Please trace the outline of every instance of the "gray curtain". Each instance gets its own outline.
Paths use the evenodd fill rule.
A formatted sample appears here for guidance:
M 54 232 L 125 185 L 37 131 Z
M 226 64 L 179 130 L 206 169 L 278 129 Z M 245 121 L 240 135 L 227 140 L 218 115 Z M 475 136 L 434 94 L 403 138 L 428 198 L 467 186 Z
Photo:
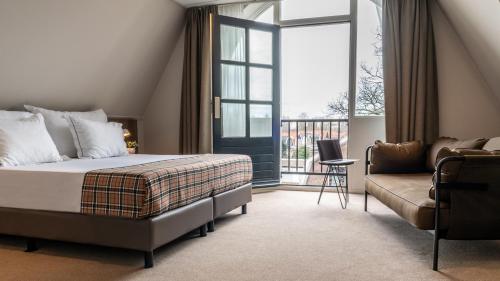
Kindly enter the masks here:
M 217 14 L 217 6 L 189 8 L 186 13 L 185 45 L 184 48 L 184 65 L 182 83 L 181 110 L 180 143 L 180 150 L 182 154 L 212 153 L 212 121 L 211 110 L 212 88 L 212 52 L 211 39 L 212 25 L 211 16 Z
M 438 137 L 439 127 L 438 100 L 435 51 L 430 5 L 432 0 L 384 0 L 383 9 L 383 54 L 386 124 L 386 138 L 388 142 L 401 142 L 413 140 L 422 140 L 426 143 L 431 143 Z

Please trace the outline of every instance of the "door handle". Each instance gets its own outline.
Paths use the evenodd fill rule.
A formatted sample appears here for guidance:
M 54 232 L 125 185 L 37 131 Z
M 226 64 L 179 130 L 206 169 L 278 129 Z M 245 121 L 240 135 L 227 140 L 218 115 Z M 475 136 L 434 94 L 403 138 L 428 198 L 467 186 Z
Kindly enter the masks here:
M 221 98 L 219 97 L 215 97 L 214 100 L 215 103 L 214 116 L 215 119 L 220 119 L 221 117 Z

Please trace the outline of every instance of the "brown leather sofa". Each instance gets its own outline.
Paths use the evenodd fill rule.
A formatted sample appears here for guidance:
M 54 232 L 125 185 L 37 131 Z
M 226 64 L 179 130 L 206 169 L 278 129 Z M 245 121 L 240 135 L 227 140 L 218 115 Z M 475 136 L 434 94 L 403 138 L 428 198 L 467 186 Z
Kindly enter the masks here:
M 391 144 L 377 142 L 366 150 L 365 211 L 367 211 L 368 194 L 373 196 L 415 227 L 422 230 L 434 230 L 434 252 L 433 269 L 437 271 L 439 239 L 460 240 L 500 240 L 500 151 L 487 151 L 482 149 L 488 140 L 482 139 L 464 141 L 448 138 L 441 138 L 431 146 L 425 146 L 418 142 Z

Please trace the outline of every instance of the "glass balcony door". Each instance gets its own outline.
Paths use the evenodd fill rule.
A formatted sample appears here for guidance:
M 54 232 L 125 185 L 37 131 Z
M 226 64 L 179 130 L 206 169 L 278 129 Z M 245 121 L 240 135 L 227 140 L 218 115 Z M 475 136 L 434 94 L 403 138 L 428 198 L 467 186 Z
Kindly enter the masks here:
M 280 76 L 279 72 L 280 62 L 279 47 L 280 35 L 278 26 L 224 16 L 217 16 L 214 20 L 213 53 L 214 117 L 214 153 L 233 153 L 249 155 L 253 160 L 254 184 L 261 184 L 278 183 L 280 178 L 279 164 L 280 114 Z

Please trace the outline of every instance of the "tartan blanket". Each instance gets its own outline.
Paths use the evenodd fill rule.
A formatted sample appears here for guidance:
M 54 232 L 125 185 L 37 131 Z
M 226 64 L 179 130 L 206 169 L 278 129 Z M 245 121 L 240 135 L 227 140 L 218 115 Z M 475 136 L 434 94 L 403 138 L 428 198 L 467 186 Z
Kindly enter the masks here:
M 191 203 L 240 186 L 250 182 L 252 178 L 252 163 L 250 157 L 241 155 L 206 154 L 177 159 L 167 160 L 131 166 L 91 171 L 85 174 L 82 191 L 81 208 L 81 214 L 91 215 L 121 217 L 132 219 L 140 219 L 161 214 L 167 211 L 187 205 Z

